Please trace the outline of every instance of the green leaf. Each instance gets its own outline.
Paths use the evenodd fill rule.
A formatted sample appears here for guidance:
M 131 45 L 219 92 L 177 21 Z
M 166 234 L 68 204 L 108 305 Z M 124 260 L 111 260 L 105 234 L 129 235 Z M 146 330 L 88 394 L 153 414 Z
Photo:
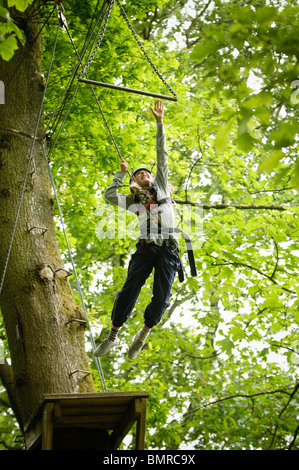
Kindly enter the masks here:
M 269 106 L 272 104 L 273 100 L 272 94 L 270 92 L 262 91 L 262 92 L 249 96 L 242 104 L 243 107 L 252 108 L 254 108 L 262 106 Z
M 298 123 L 293 121 L 294 120 L 290 120 L 287 122 L 283 122 L 277 130 L 273 132 L 271 136 L 275 143 L 275 147 L 276 149 L 280 149 L 284 147 L 288 147 L 294 143 L 295 142 L 295 138 L 299 130 Z
M 9 13 L 7 9 L 0 5 L 0 16 L 5 19 L 8 20 L 10 18 Z
M 235 122 L 235 117 L 233 117 L 225 124 L 220 126 L 217 133 L 216 137 L 215 146 L 216 153 L 219 154 L 223 153 L 226 149 L 229 143 L 230 139 L 230 134 L 232 130 L 233 126 Z
M 274 167 L 276 167 L 281 159 L 285 157 L 284 151 L 280 150 L 275 150 L 271 152 L 270 152 L 266 160 L 262 162 L 259 166 L 259 171 L 263 171 L 268 172 L 272 171 Z
M 297 158 L 296 161 L 293 172 L 292 180 L 292 184 L 297 188 L 295 189 L 299 189 L 299 158 Z
M 230 333 L 232 336 L 232 341 L 236 341 L 241 339 L 243 338 L 245 334 L 244 329 L 239 326 L 234 326 L 230 329 Z
M 24 12 L 27 8 L 33 1 L 34 0 L 8 0 L 8 7 L 16 7 L 19 11 Z
M 17 40 L 15 36 L 14 35 L 10 35 L 9 37 L 0 43 L 0 55 L 5 61 L 9 61 L 13 56 L 15 51 L 18 47 Z
M 234 19 L 245 25 L 250 25 L 253 23 L 254 19 L 254 13 L 252 9 L 248 6 L 248 7 L 235 8 L 235 10 L 233 14 Z
M 230 356 L 232 354 L 232 350 L 234 347 L 234 343 L 229 339 L 231 338 L 227 337 L 223 340 L 219 341 L 220 344 L 222 348 L 222 350 Z
M 218 50 L 222 45 L 221 43 L 208 39 L 209 40 L 204 40 L 203 42 L 196 46 L 194 48 L 190 55 L 190 60 L 193 61 L 201 61 Z
M 256 13 L 256 18 L 259 23 L 262 24 L 266 22 L 267 23 L 274 21 L 277 16 L 277 11 L 275 7 L 270 6 L 267 6 L 263 7 L 257 8 Z
M 241 150 L 245 152 L 249 152 L 253 147 L 254 145 L 254 141 L 252 137 L 249 132 L 245 132 L 243 133 L 238 135 L 238 145 Z

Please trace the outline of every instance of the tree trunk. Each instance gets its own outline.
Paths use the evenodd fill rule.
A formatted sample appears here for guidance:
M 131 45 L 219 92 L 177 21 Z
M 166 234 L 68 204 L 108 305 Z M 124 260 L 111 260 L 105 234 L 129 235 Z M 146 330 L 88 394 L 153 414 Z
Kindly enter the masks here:
M 1 379 L 5 384 L 16 416 L 22 429 L 36 408 L 44 393 L 63 393 L 94 392 L 95 388 L 91 376 L 74 371 L 90 371 L 85 349 L 84 328 L 80 322 L 67 322 L 72 319 L 85 319 L 81 307 L 76 303 L 63 265 L 55 235 L 53 215 L 53 196 L 40 141 L 36 141 L 33 154 L 33 159 L 27 181 L 0 301 L 11 357 L 11 368 L 1 365 Z M 0 59 L 1 80 L 5 83 L 5 105 L 0 105 L 0 221 L 1 225 L 0 264 L 0 277 L 3 272 L 30 151 L 33 140 L 23 134 L 33 135 L 37 121 L 45 84 L 41 72 L 41 42 L 40 38 L 33 43 L 36 33 L 35 27 L 31 26 L 20 18 L 17 25 L 26 33 L 26 46 L 19 48 L 11 61 L 5 62 Z M 38 137 L 43 136 L 43 123 L 40 123 Z M 18 71 L 9 82 L 16 67 Z M 10 129 L 15 129 L 23 133 L 15 133 Z

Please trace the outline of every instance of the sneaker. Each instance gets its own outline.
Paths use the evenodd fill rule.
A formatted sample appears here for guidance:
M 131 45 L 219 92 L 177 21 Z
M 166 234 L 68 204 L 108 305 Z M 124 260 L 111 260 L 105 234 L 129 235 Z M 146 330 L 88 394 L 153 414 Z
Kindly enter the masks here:
M 128 351 L 128 357 L 131 359 L 135 359 L 140 353 L 145 342 L 145 341 L 140 339 L 140 331 L 138 331 L 135 336 L 133 342 Z
M 105 339 L 104 339 L 102 343 L 98 346 L 94 352 L 94 355 L 97 356 L 102 356 L 107 353 L 107 352 L 118 344 L 118 338 L 115 339 L 115 341 L 112 341 L 107 338 Z

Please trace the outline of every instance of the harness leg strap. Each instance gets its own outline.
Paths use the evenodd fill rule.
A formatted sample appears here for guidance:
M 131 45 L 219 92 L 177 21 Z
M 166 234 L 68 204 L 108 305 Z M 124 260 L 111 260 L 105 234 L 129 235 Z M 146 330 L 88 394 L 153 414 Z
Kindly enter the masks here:
M 197 275 L 197 271 L 194 256 L 192 244 L 190 238 L 188 234 L 184 232 L 181 229 L 175 228 L 172 230 L 177 233 L 181 233 L 183 234 L 186 245 L 188 258 L 191 272 L 192 277 L 196 277 Z

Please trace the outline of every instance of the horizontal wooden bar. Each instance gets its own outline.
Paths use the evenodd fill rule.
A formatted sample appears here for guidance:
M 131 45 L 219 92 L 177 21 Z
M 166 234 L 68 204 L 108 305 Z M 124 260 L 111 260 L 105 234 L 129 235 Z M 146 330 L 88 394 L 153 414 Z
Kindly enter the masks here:
M 173 101 L 177 101 L 177 97 L 173 97 L 165 95 L 157 94 L 140 90 L 129 88 L 119 86 L 115 85 L 88 79 L 78 78 L 79 82 L 85 83 L 87 84 L 99 86 L 112 89 L 138 94 L 148 96 L 165 100 Z

